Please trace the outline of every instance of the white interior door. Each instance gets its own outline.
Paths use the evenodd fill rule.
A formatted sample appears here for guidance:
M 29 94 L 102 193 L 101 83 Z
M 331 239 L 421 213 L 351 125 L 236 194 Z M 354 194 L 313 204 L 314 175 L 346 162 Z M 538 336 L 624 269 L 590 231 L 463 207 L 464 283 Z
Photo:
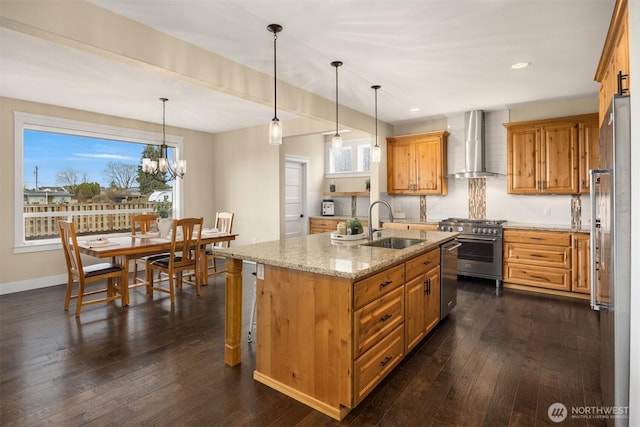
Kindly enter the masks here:
M 306 163 L 301 161 L 287 160 L 285 163 L 285 238 L 301 236 L 307 234 L 306 196 Z

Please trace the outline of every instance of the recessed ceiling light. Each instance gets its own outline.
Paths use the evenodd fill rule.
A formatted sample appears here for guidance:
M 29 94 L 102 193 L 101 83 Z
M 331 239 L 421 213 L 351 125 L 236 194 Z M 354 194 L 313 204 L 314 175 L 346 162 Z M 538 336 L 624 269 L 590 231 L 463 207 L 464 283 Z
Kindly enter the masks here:
M 413 112 L 417 112 L 421 111 L 421 108 L 417 107 L 410 108 L 410 111 Z
M 521 69 L 529 67 L 532 64 L 529 62 L 519 62 L 511 65 L 511 68 L 514 69 Z

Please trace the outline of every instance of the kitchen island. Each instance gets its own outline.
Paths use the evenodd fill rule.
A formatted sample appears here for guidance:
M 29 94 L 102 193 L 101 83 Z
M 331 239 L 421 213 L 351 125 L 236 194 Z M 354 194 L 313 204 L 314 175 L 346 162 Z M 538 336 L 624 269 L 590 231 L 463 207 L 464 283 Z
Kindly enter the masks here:
M 384 230 L 375 238 L 419 239 L 420 243 L 401 249 L 366 246 L 367 241 L 333 241 L 327 233 L 215 250 L 215 254 L 227 257 L 225 348 L 225 362 L 232 366 L 240 362 L 242 260 L 253 261 L 257 263 L 257 343 L 254 379 L 339 420 L 364 399 L 375 387 L 440 320 L 440 245 L 454 239 L 458 233 L 408 230 Z

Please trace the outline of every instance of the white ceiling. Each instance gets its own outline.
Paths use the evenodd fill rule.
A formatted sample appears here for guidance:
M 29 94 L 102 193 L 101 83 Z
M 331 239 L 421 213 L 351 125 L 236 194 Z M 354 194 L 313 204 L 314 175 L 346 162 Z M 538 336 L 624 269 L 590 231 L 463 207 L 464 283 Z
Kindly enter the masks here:
M 276 22 L 285 28 L 278 38 L 278 79 L 335 101 L 335 69 L 329 63 L 338 59 L 345 63 L 339 70 L 339 103 L 373 116 L 374 95 L 370 85 L 382 85 L 378 96 L 380 120 L 394 124 L 453 114 L 474 109 L 495 110 L 530 102 L 595 95 L 598 87 L 593 78 L 614 6 L 614 0 L 299 0 L 90 0 L 94 4 L 184 40 L 266 74 L 273 75 L 273 37 L 265 27 Z M 154 122 L 161 122 L 161 95 L 171 99 L 167 106 L 167 125 L 213 132 L 229 130 L 267 123 L 273 115 L 273 106 L 253 103 L 76 49 L 2 28 L 0 32 L 0 95 Z M 531 62 L 531 67 L 515 72 L 509 65 L 523 61 Z M 284 111 L 277 112 L 281 120 L 294 117 Z M 420 112 L 411 112 L 410 107 L 420 107 Z

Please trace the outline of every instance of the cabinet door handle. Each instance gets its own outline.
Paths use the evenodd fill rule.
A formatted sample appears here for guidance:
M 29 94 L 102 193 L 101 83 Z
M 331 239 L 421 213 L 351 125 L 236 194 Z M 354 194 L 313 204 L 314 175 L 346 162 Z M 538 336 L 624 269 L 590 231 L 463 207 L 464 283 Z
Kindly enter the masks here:
M 379 363 L 383 367 L 387 365 L 393 358 L 394 357 L 388 356 L 385 359 Z
M 380 322 L 384 322 L 391 318 L 393 316 L 390 314 L 385 314 L 380 320 Z
M 431 291 L 431 278 L 429 278 L 424 281 L 425 286 L 425 294 L 430 295 Z
M 393 283 L 392 282 L 391 280 L 390 280 L 388 280 L 380 284 L 380 287 L 383 288 Z

